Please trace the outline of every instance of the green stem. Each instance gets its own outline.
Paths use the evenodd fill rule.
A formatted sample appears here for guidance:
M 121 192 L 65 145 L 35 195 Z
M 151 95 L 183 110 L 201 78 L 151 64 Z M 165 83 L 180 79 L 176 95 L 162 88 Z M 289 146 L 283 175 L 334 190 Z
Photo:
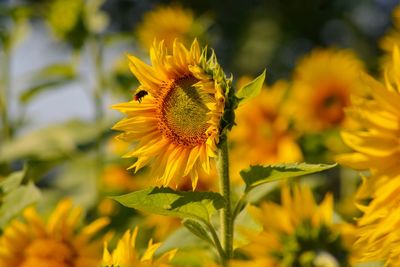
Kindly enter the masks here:
M 94 66 L 95 83 L 95 87 L 93 91 L 93 100 L 95 108 L 95 120 L 96 126 L 100 133 L 103 126 L 104 119 L 103 100 L 103 95 L 105 87 L 105 82 L 103 70 L 103 39 L 99 36 L 92 36 L 90 40 L 92 58 Z M 97 177 L 100 177 L 103 171 L 104 156 L 103 154 L 102 145 L 99 137 L 97 141 L 96 148 L 96 165 Z M 101 187 L 100 181 L 97 186 Z
M 240 198 L 237 203 L 234 209 L 233 208 L 233 212 L 232 217 L 234 222 L 235 220 L 239 214 L 243 209 L 246 205 L 247 203 L 246 199 L 247 195 L 245 192 Z
M 228 145 L 227 134 L 222 134 L 220 138 L 218 154 L 217 167 L 218 172 L 220 181 L 220 191 L 223 197 L 225 198 L 226 204 L 221 213 L 221 232 L 222 238 L 221 238 L 225 253 L 228 260 L 232 258 L 233 250 L 233 223 L 231 203 L 230 179 L 229 174 L 229 164 Z
M 224 267 L 225 265 L 226 267 L 226 258 L 225 253 L 221 245 L 220 241 L 216 232 L 214 228 L 211 224 L 207 223 L 206 225 L 210 232 L 215 246 L 217 250 L 220 257 L 221 261 Z
M 95 117 L 97 123 L 102 123 L 104 115 L 103 106 L 103 100 L 102 98 L 105 85 L 103 70 L 103 46 L 101 38 L 94 36 L 91 40 L 91 48 L 94 67 L 95 76 L 96 80 L 96 84 L 94 90 Z
M 1 79 L 0 92 L 0 112 L 2 127 L 2 131 L 0 140 L 3 142 L 6 142 L 10 140 L 12 135 L 11 128 L 8 111 L 8 107 L 10 87 L 11 84 L 10 79 L 11 57 L 11 49 L 8 44 L 4 44 L 3 49 L 3 56 L 1 62 L 1 74 L 0 81 Z

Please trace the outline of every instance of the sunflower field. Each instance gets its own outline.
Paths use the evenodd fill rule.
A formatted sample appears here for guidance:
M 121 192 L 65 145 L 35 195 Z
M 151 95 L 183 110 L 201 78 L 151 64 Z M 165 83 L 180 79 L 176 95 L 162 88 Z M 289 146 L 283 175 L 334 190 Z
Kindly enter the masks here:
M 351 267 L 400 267 L 400 2 L 396 0 L 250 0 L 246 1 L 186 0 L 2 0 L 0 4 L 0 267 Z

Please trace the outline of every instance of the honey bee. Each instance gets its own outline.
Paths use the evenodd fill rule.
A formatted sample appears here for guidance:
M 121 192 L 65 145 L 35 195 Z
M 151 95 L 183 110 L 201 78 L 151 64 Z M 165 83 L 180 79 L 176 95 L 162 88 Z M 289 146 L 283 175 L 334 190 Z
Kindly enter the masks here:
M 135 94 L 134 99 L 134 100 L 139 102 L 140 104 L 144 96 L 148 95 L 148 92 L 144 90 L 140 90 L 139 92 Z

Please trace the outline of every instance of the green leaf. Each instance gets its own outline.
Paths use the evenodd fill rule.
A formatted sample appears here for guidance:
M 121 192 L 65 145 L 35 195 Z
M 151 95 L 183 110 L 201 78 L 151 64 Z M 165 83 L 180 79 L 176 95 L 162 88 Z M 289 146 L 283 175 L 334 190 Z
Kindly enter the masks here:
M 20 186 L 16 189 L 10 192 L 3 197 L 0 209 L 0 227 L 4 227 L 7 223 L 10 220 L 20 212 L 26 207 L 31 204 L 35 202 L 39 199 L 40 195 L 40 190 L 32 183 L 28 183 L 30 184 Z
M 260 165 L 251 166 L 246 169 L 241 171 L 240 174 L 246 185 L 246 192 L 257 186 L 266 183 L 283 179 L 301 176 L 323 171 L 332 168 L 338 164 L 318 164 L 296 163 L 292 164 L 282 164 L 262 166 Z
M 6 178 L 0 182 L 0 184 L 1 192 L 5 194 L 11 191 L 16 189 L 21 183 L 25 175 L 25 171 L 19 171 L 11 174 Z
M 238 91 L 236 95 L 240 100 L 239 105 L 242 105 L 254 98 L 261 92 L 264 82 L 266 74 L 266 70 L 264 70 L 263 73 L 256 78 L 252 81 L 241 88 Z
M 125 195 L 113 197 L 112 198 L 127 207 L 134 208 L 143 211 L 162 215 L 178 217 L 184 219 L 192 219 L 201 221 L 205 223 L 210 223 L 210 216 L 219 209 L 223 208 L 225 204 L 224 199 L 220 194 L 211 192 L 185 192 L 175 191 L 169 188 L 161 187 L 152 187 L 147 189 L 134 192 Z
M 179 251 L 186 251 L 191 248 L 195 248 L 197 252 L 203 248 L 209 250 L 209 245 L 199 238 L 191 233 L 186 227 L 181 227 L 171 233 L 162 243 L 158 250 L 156 251 L 156 255 L 159 256 L 163 254 L 168 251 L 175 249 L 179 249 Z M 188 265 L 178 265 L 181 266 L 188 266 Z M 189 265 L 190 266 L 194 265 Z
M 11 142 L 0 145 L 0 162 L 10 162 L 16 160 L 25 159 L 48 160 L 69 157 L 72 153 L 77 151 L 80 146 L 93 142 L 99 138 L 102 130 L 93 126 L 93 124 L 87 122 L 75 120 L 71 120 L 57 125 L 53 125 L 42 129 L 36 130 L 20 137 L 13 139 Z
M 46 67 L 34 74 L 35 76 L 31 82 L 33 85 L 32 87 L 25 89 L 19 98 L 22 103 L 27 103 L 39 94 L 50 89 L 57 89 L 61 86 L 67 83 L 75 80 L 76 74 L 74 69 L 71 64 L 53 64 Z
M 183 225 L 191 232 L 196 236 L 203 240 L 212 245 L 214 245 L 214 244 L 210 237 L 208 233 L 203 227 L 201 224 L 196 221 L 188 219 L 184 219 L 186 220 L 183 220 Z

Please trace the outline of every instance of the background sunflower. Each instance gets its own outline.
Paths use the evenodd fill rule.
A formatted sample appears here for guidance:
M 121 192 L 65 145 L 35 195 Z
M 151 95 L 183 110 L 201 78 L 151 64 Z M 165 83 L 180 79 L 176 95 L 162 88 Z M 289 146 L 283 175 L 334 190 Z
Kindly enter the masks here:
M 250 164 L 265 164 L 304 161 L 311 163 L 334 163 L 337 159 L 351 167 L 339 166 L 320 174 L 310 175 L 296 181 L 310 188 L 316 203 L 324 203 L 324 195 L 332 196 L 331 215 L 357 227 L 358 242 L 354 254 L 361 261 L 381 261 L 395 266 L 399 255 L 397 247 L 398 211 L 398 128 L 399 124 L 398 97 L 398 59 L 393 60 L 393 44 L 400 43 L 398 1 L 367 0 L 307 1 L 282 0 L 220 1 L 206 0 L 202 1 L 50 0 L 7 0 L 0 3 L 0 241 L 0 266 L 18 266 L 23 260 L 64 261 L 74 251 L 75 258 L 98 259 L 102 252 L 101 237 L 109 231 L 122 238 L 127 230 L 140 226 L 140 232 L 135 241 L 135 250 L 140 260 L 151 239 L 162 244 L 154 253 L 154 260 L 169 251 L 179 248 L 174 258 L 166 264 L 181 266 L 218 266 L 217 252 L 209 248 L 209 241 L 192 236 L 177 218 L 150 216 L 124 207 L 108 197 L 163 184 L 185 192 L 218 191 L 218 177 L 213 161 L 217 147 L 220 122 L 233 117 L 222 117 L 223 84 L 231 81 L 234 91 L 251 81 L 241 77 L 257 77 L 265 67 L 267 78 L 260 95 L 236 109 L 236 125 L 229 134 L 229 142 L 233 204 L 245 187 L 239 173 Z M 280 184 L 270 183 L 251 191 L 246 198 L 253 206 L 260 207 L 266 202 L 278 209 L 283 207 Z M 237 250 L 233 257 L 244 266 L 276 264 L 276 258 L 254 257 Z M 245 209 L 237 216 L 236 229 L 243 225 L 256 229 L 258 225 Z M 91 232 L 92 222 L 102 222 L 105 215 L 110 218 L 110 224 L 94 227 L 99 233 Z M 120 130 L 126 142 L 116 142 L 113 125 Z M 44 245 L 25 253 L 28 245 L 44 240 Z M 268 231 L 276 232 L 283 219 L 275 219 L 277 225 L 268 225 Z M 293 207 L 285 206 L 285 214 L 292 219 L 295 213 Z M 246 239 L 238 234 L 234 244 L 243 244 Z M 334 236 L 341 236 L 341 230 L 328 227 Z M 293 241 L 300 236 L 286 233 L 286 240 Z M 66 197 L 72 200 L 75 208 L 61 201 Z M 109 250 L 117 248 L 117 241 L 109 241 Z M 320 258 L 331 263 L 329 254 L 322 253 Z M 311 225 L 307 230 L 320 231 L 319 225 Z M 283 245 L 282 239 L 275 243 L 269 238 L 267 244 Z M 114 103 L 124 113 L 109 109 Z M 222 66 L 228 78 L 215 70 Z M 69 207 L 60 213 L 60 202 Z M 210 221 L 218 226 L 218 218 L 210 217 Z M 94 246 L 87 255 L 84 248 Z M 209 56 L 201 56 L 204 47 Z M 132 233 L 124 237 L 132 241 Z M 31 205 L 35 205 L 37 213 L 33 212 Z

